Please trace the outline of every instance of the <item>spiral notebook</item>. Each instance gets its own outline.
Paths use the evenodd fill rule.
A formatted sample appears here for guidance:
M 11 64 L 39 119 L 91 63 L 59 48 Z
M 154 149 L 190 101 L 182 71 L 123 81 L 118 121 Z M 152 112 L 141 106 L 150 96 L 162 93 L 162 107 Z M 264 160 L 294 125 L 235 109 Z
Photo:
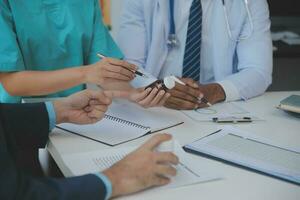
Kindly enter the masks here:
M 115 102 L 111 105 L 104 118 L 100 121 L 94 124 L 86 125 L 76 125 L 68 123 L 57 125 L 57 127 L 64 130 L 102 143 L 111 146 L 113 146 L 128 142 L 154 132 L 159 131 L 184 123 L 174 115 L 173 111 L 168 111 L 163 108 L 145 109 L 128 102 L 120 101 L 119 102 Z

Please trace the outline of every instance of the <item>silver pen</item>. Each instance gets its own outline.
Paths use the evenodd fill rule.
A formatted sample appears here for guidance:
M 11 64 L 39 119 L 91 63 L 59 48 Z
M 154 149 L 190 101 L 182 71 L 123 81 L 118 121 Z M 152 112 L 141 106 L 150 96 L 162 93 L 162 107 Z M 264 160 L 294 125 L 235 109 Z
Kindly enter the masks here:
M 139 71 L 134 71 L 129 69 L 127 70 L 131 71 L 137 75 L 142 77 L 149 78 L 148 76 L 143 73 Z M 107 57 L 103 55 L 99 53 L 98 52 L 97 56 L 102 59 L 106 58 Z

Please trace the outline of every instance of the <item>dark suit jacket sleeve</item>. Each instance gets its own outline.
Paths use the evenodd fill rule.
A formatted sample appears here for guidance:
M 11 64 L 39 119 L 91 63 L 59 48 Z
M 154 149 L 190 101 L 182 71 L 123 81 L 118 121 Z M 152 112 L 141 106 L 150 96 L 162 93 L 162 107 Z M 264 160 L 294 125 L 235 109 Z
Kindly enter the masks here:
M 22 174 L 16 167 L 13 161 L 9 155 L 3 149 L 1 145 L 0 150 L 0 199 L 11 200 L 88 200 L 99 200 L 104 199 L 106 194 L 106 190 L 103 182 L 99 178 L 92 174 L 79 177 L 70 178 L 64 179 L 45 179 L 47 178 L 39 179 L 35 178 Z
M 28 176 L 25 174 L 16 166 L 12 151 L 15 147 L 13 146 L 28 148 L 37 148 L 45 146 L 48 138 L 49 126 L 47 110 L 45 104 L 0 104 L 0 187 L 0 199 L 5 199 L 9 200 L 13 199 L 36 200 L 60 199 L 63 200 L 104 199 L 106 194 L 106 190 L 103 181 L 94 175 L 87 175 L 79 177 L 57 180 L 59 179 L 39 179 Z
M 46 143 L 48 139 L 49 129 L 49 124 L 48 113 L 45 104 L 40 103 L 38 104 L 1 104 L 1 113 L 0 115 L 3 129 L 5 133 L 9 133 L 8 137 L 14 140 L 15 146 L 19 149 L 28 148 L 32 148 L 36 149 L 45 147 Z

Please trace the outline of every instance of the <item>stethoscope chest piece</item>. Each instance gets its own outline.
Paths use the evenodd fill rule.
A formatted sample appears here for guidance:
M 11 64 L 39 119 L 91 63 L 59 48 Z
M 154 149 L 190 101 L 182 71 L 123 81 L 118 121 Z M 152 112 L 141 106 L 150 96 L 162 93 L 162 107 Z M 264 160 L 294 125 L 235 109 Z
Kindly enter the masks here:
M 180 44 L 180 43 L 176 35 L 177 34 L 169 34 L 168 38 L 167 43 L 168 48 L 171 49 L 179 48 Z

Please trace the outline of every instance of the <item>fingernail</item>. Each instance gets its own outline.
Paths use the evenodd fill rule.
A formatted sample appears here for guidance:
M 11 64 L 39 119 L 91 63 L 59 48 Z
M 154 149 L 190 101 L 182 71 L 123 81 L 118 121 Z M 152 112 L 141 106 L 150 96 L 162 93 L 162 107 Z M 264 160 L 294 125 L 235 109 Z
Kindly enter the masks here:
M 199 85 L 195 83 L 192 85 L 196 88 L 200 87 L 199 86 Z
M 199 95 L 200 100 L 201 99 L 205 96 L 201 93 L 200 95 Z

